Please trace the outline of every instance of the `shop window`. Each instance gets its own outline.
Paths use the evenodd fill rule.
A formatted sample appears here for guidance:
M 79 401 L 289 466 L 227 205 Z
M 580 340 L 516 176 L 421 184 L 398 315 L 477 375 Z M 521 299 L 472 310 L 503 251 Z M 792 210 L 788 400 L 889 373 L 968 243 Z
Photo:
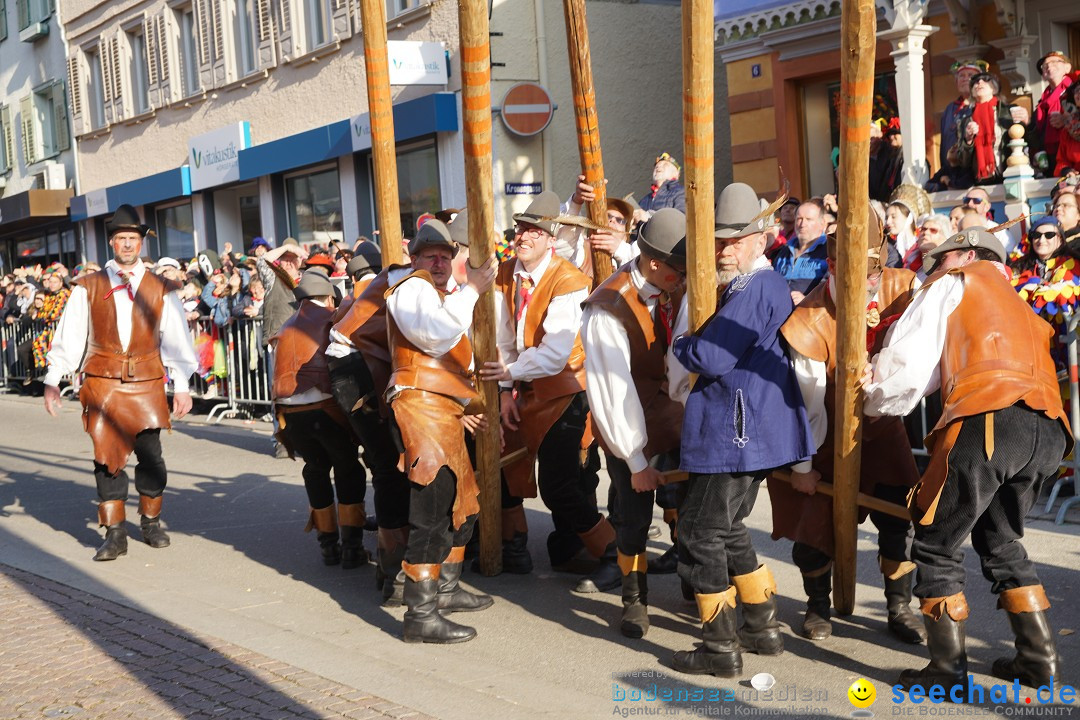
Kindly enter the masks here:
M 192 208 L 190 202 L 166 208 L 158 208 L 156 212 L 159 252 L 159 257 L 166 256 L 183 261 L 191 259 L 195 254 L 194 228 Z
M 32 93 L 21 100 L 20 119 L 23 136 L 24 161 L 27 166 L 45 159 L 53 157 L 70 146 L 65 86 L 63 81 L 50 81 L 35 88 Z
M 432 142 L 422 146 L 400 149 L 397 154 L 398 182 L 402 230 L 405 236 L 410 237 L 416 233 L 416 223 L 421 215 L 442 209 L 439 181 L 437 150 Z
M 129 44 L 130 71 L 136 114 L 140 114 L 151 110 L 149 98 L 150 81 L 147 48 L 145 35 L 141 28 L 137 31 L 127 33 L 127 40 Z
M 6 105 L 0 105 L 0 173 L 5 173 L 12 169 L 14 162 L 14 129 L 12 124 L 11 111 L 10 107 Z
M 104 109 L 105 93 L 101 56 L 99 52 L 89 50 L 86 54 L 89 75 L 87 89 L 87 96 L 89 100 L 91 127 L 97 129 L 105 126 L 106 122 Z
M 286 190 L 290 235 L 306 246 L 319 245 L 326 246 L 331 242 L 343 241 L 343 234 L 340 185 L 336 167 L 322 171 L 286 178 Z

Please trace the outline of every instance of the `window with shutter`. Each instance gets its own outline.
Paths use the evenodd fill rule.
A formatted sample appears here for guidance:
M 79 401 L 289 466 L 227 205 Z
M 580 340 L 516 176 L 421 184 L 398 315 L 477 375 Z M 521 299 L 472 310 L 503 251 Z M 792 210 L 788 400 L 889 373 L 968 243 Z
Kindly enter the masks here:
M 275 32 L 272 0 L 255 0 L 255 4 L 257 16 L 257 69 L 264 69 L 272 67 L 276 64 L 276 57 Z
M 52 99 L 54 152 L 58 153 L 70 149 L 69 115 L 67 108 L 67 95 L 64 81 L 58 80 L 52 85 Z
M 99 49 L 97 54 L 98 66 L 101 72 L 101 88 L 100 95 L 102 99 L 102 126 L 110 124 L 114 121 L 113 104 L 112 100 L 113 96 L 112 65 L 110 59 L 110 39 L 106 36 L 102 36 L 99 42 Z
M 123 64 L 131 90 L 132 109 L 134 114 L 140 114 L 151 110 L 147 37 L 141 25 L 136 31 L 123 33 L 118 37 L 122 54 L 128 61 Z
M 182 81 L 182 97 L 194 95 L 200 88 L 200 82 L 199 70 L 201 63 L 199 54 L 198 31 L 198 24 L 193 6 L 188 6 L 177 10 L 178 29 L 174 30 L 170 29 L 171 37 L 176 37 L 178 32 L 178 44 L 171 46 L 177 49 L 179 67 L 182 73 L 181 78 L 174 81 L 178 84 Z M 166 27 L 170 27 L 172 23 L 167 23 Z
M 110 55 L 109 62 L 111 68 L 110 73 L 112 81 L 112 98 L 114 122 L 119 121 L 127 117 L 126 97 L 124 91 L 127 84 L 126 70 L 124 61 L 125 55 L 126 43 L 121 43 L 121 39 L 117 33 L 110 39 L 109 48 Z
M 214 60 L 213 53 L 214 43 L 213 0 L 196 0 L 193 4 L 195 9 L 198 32 L 199 60 L 199 78 L 202 89 L 207 90 L 214 86 L 213 69 Z
M 167 105 L 177 100 L 180 87 L 180 79 L 177 75 L 175 64 L 177 58 L 176 45 L 176 37 L 173 10 L 167 7 L 153 19 L 156 26 L 156 37 L 159 60 L 158 72 L 159 94 L 161 105 Z
M 6 39 L 8 34 L 7 25 L 6 4 L 5 0 L 0 0 L 0 41 Z
M 160 97 L 160 65 L 157 20 L 158 16 L 147 13 L 144 17 L 143 24 L 143 35 L 145 48 L 147 79 L 147 90 L 148 102 L 151 107 L 159 107 L 165 103 Z
M 14 131 L 11 118 L 10 108 L 6 105 L 0 105 L 0 173 L 10 171 L 14 164 Z
M 274 0 L 277 6 L 278 18 L 278 41 L 282 58 L 286 62 L 290 60 L 297 54 L 293 34 L 293 0 Z
M 24 165 L 29 166 L 37 162 L 40 156 L 38 145 L 36 114 L 33 101 L 33 94 L 23 97 L 20 101 L 20 117 L 23 140 L 23 149 Z
M 82 60 L 80 51 L 76 50 L 68 58 L 68 86 L 70 97 L 70 115 L 72 131 L 76 136 L 82 134 L 84 130 L 83 109 L 84 88 L 82 82 L 83 74 L 81 64 Z
M 100 52 L 101 47 L 100 43 L 97 51 L 86 51 L 86 67 L 87 71 L 86 84 L 86 95 L 89 117 L 84 120 L 84 124 L 88 122 L 90 129 L 97 129 L 103 127 L 107 124 L 107 120 L 105 108 L 106 104 L 106 86 Z
M 207 0 L 211 9 L 213 20 L 213 73 L 215 86 L 223 85 L 234 79 L 230 54 L 226 52 L 226 38 L 232 35 L 229 31 L 232 26 L 232 15 L 225 6 L 226 0 Z

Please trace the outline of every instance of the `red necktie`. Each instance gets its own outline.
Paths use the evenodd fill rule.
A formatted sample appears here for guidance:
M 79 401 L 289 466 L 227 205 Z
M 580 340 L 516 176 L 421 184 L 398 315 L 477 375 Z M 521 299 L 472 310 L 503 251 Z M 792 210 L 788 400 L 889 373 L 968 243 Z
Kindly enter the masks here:
M 918 272 L 922 268 L 923 262 L 923 258 L 922 254 L 919 250 L 919 245 L 917 241 L 916 244 L 911 247 L 903 260 L 903 266 L 908 269 L 914 272 Z
M 534 288 L 534 284 L 531 278 L 526 275 L 519 275 L 519 281 L 520 285 L 519 292 L 519 302 L 515 320 L 516 322 L 520 321 L 531 298 L 532 291 Z
M 670 296 L 668 293 L 661 292 L 650 297 L 657 300 L 657 313 L 661 323 L 665 329 L 666 337 L 666 347 L 671 345 L 672 338 L 673 316 L 674 311 Z
M 131 283 L 131 275 L 122 270 L 117 269 L 116 272 L 123 284 L 115 286 L 106 294 L 105 299 L 110 298 L 114 293 L 122 288 L 125 288 L 130 300 L 134 302 L 134 292 Z

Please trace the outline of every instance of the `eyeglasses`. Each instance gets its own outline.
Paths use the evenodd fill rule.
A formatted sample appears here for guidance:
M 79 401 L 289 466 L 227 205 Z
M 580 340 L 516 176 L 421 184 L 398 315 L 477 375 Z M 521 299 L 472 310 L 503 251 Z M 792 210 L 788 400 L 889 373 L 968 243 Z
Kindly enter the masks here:
M 1075 203 L 1065 202 L 1059 202 L 1055 204 L 1053 208 L 1055 211 L 1061 208 L 1071 208 L 1075 209 L 1079 206 Z
M 541 228 L 529 225 L 517 225 L 515 230 L 516 234 L 525 237 L 530 237 L 537 238 L 545 232 Z
M 1060 237 L 1059 233 L 1056 231 L 1050 231 L 1046 232 L 1033 232 L 1031 236 L 1033 240 L 1036 239 L 1044 239 L 1048 240 Z
M 983 198 L 971 196 L 965 196 L 962 201 L 966 204 L 982 204 L 987 201 Z
M 609 222 L 613 222 L 618 225 L 622 226 L 626 226 L 626 218 L 621 215 L 614 213 L 607 213 L 607 218 Z
M 930 226 L 924 226 L 922 229 L 923 232 L 929 234 L 941 234 L 941 230 L 939 228 Z

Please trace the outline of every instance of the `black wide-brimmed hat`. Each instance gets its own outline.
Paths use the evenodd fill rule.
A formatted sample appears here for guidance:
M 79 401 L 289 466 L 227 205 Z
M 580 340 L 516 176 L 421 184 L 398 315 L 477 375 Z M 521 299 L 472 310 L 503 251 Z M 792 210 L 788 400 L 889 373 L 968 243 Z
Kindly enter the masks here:
M 681 269 L 686 266 L 686 218 L 684 213 L 674 208 L 664 208 L 654 213 L 651 219 L 642 226 L 638 243 L 643 253 Z
M 119 206 L 113 215 L 105 224 L 107 235 L 110 238 L 118 232 L 125 231 L 133 231 L 138 232 L 141 236 L 145 236 L 150 228 L 147 225 L 142 223 L 137 212 L 133 206 L 126 204 Z

